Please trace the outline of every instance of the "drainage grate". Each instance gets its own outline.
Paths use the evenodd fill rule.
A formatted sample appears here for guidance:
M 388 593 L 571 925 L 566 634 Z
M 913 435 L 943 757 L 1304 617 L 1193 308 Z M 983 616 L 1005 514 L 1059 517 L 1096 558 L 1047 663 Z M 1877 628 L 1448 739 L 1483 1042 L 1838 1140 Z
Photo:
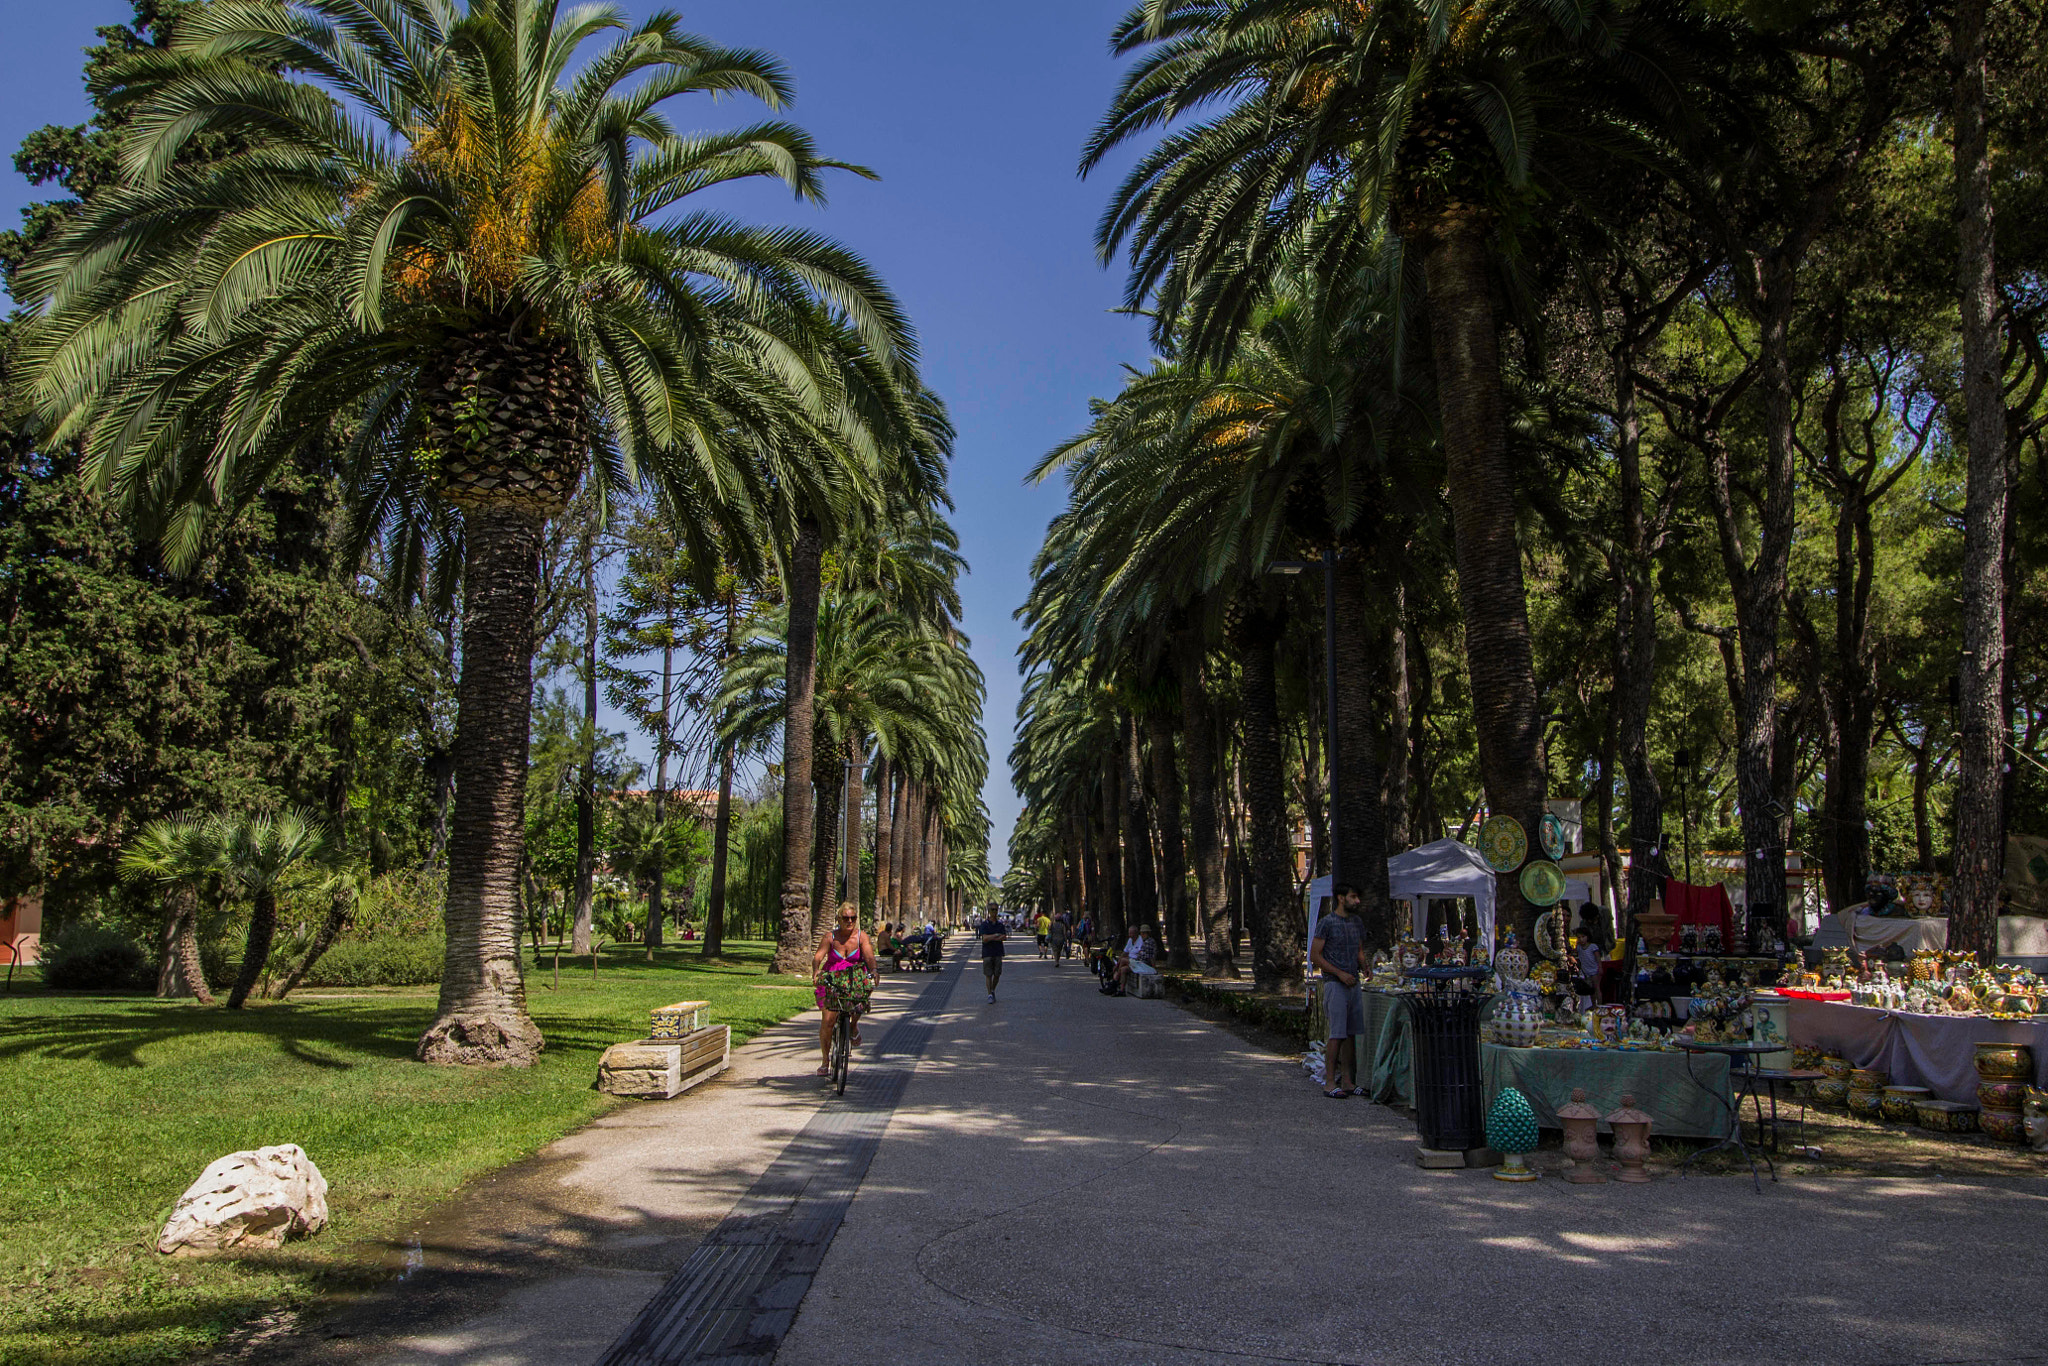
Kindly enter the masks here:
M 932 1015 L 943 1009 L 959 974 L 955 968 L 929 982 L 877 1045 L 873 1061 L 851 1072 L 845 1096 L 827 1102 L 768 1167 L 717 1228 L 666 1283 L 602 1357 L 598 1366 L 756 1366 L 773 1358 L 861 1182 L 912 1073 L 934 1030 Z

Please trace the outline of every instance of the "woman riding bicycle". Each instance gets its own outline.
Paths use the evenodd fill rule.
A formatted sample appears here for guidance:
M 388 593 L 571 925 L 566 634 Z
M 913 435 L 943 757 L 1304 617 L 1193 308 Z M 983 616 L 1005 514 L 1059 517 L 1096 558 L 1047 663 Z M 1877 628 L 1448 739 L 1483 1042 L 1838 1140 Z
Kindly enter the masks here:
M 865 1006 L 867 993 L 879 977 L 878 958 L 868 937 L 858 926 L 858 909 L 850 901 L 840 905 L 835 928 L 825 937 L 814 955 L 815 999 L 822 1013 L 819 1035 L 821 1061 L 816 1076 L 831 1077 L 831 1039 L 843 1003 L 853 1023 L 852 1042 L 859 1045 L 858 1019 Z

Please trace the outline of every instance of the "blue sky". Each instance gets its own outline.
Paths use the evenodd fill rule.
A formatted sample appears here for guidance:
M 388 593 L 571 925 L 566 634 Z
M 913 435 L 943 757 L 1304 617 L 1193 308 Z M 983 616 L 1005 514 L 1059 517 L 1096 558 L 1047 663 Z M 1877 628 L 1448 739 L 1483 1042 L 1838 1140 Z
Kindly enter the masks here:
M 928 379 L 949 403 L 960 434 L 953 478 L 956 523 L 973 572 L 962 588 L 975 656 L 988 678 L 994 868 L 1000 873 L 1017 802 L 1008 785 L 1006 762 L 1018 692 L 1014 611 L 1026 592 L 1029 560 L 1062 498 L 1058 486 L 1027 487 L 1022 475 L 1040 454 L 1084 424 L 1088 396 L 1115 390 L 1123 363 L 1142 364 L 1148 354 L 1140 323 L 1114 314 L 1122 272 L 1100 268 L 1092 248 L 1092 228 L 1123 162 L 1080 182 L 1074 169 L 1080 145 L 1107 102 L 1118 72 L 1105 43 L 1127 0 L 1037 0 L 1020 6 L 979 0 L 706 0 L 679 5 L 685 27 L 723 43 L 764 48 L 780 56 L 796 82 L 793 118 L 811 131 L 827 154 L 874 168 L 879 184 L 841 176 L 826 210 L 813 211 L 761 190 L 737 197 L 732 208 L 756 219 L 804 222 L 849 244 L 875 263 L 906 303 L 920 330 Z M 10 151 L 36 126 L 85 118 L 79 55 L 97 25 L 127 19 L 129 0 L 7 0 L 9 39 L 0 50 L 0 146 Z M 673 106 L 680 126 L 722 126 L 759 112 L 746 102 Z M 0 219 L 42 195 L 9 169 L 0 176 Z M 656 9 L 644 0 L 623 0 L 632 15 Z

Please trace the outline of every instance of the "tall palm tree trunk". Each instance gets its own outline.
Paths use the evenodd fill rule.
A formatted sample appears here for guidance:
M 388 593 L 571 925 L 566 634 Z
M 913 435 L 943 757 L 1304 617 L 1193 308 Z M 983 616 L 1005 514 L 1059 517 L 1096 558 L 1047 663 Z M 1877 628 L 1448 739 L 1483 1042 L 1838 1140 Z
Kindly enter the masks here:
M 814 942 L 830 930 L 837 897 L 839 871 L 838 860 L 842 818 L 841 774 L 838 756 L 828 751 L 823 757 L 827 762 L 814 770 L 816 825 L 813 872 L 813 908 L 812 933 Z
M 354 887 L 342 883 L 331 890 L 329 911 L 304 955 L 287 976 L 270 994 L 273 999 L 284 999 L 295 989 L 333 944 L 352 918 L 356 902 Z
M 274 941 L 277 922 L 277 904 L 274 892 L 266 890 L 257 893 L 253 899 L 251 918 L 239 973 L 226 1004 L 228 1009 L 240 1009 L 260 981 Z
M 417 1054 L 424 1062 L 529 1066 L 543 1045 L 542 1034 L 527 1013 L 519 961 L 520 901 L 534 622 L 540 560 L 541 518 L 522 509 L 487 505 L 465 513 L 466 560 L 455 760 L 454 821 L 449 843 L 445 960 L 436 1019 L 419 1040 Z
M 1187 855 L 1182 813 L 1182 787 L 1175 759 L 1174 728 L 1169 715 L 1157 709 L 1148 715 L 1150 760 L 1161 855 L 1162 899 L 1166 914 L 1166 945 L 1169 966 L 1185 970 L 1194 966 L 1191 944 L 1190 909 L 1187 891 Z
M 583 609 L 582 673 L 585 735 L 576 793 L 577 849 L 571 953 L 582 957 L 592 952 L 596 850 L 596 761 L 598 730 L 597 652 L 599 625 L 594 567 L 594 532 L 585 537 L 582 549 Z
M 1617 928 L 1625 948 L 1625 977 L 1631 982 L 1636 939 L 1635 919 L 1660 893 L 1668 864 L 1662 853 L 1664 794 L 1651 761 L 1647 727 L 1654 697 L 1657 627 L 1654 564 L 1646 519 L 1641 463 L 1641 425 L 1634 384 L 1633 359 L 1625 355 L 1615 369 L 1617 456 L 1621 530 L 1615 662 L 1615 741 L 1629 794 L 1630 870 L 1622 922 Z
M 866 765 L 864 746 L 858 737 L 849 737 L 846 748 L 846 803 L 843 851 L 845 886 L 844 900 L 859 909 L 861 902 L 861 858 L 863 839 L 864 770 Z
M 1539 758 L 1541 730 L 1516 519 L 1513 472 L 1508 459 L 1496 328 L 1487 263 L 1487 217 L 1462 210 L 1440 215 L 1427 245 L 1424 263 L 1431 340 L 1439 395 L 1462 613 L 1480 771 L 1490 811 L 1513 816 L 1533 835 L 1540 823 L 1546 784 Z M 1515 872 L 1498 877 L 1498 913 L 1528 940 L 1535 910 L 1525 902 Z
M 1380 752 L 1385 756 L 1381 771 L 1381 800 L 1385 831 L 1384 849 L 1389 857 L 1419 842 L 1410 837 L 1410 773 L 1406 754 L 1410 721 L 1408 650 L 1406 635 L 1406 583 L 1398 568 L 1390 565 L 1390 617 L 1384 635 L 1389 704 Z
M 735 756 L 731 744 L 721 748 L 717 803 L 714 820 L 711 875 L 702 956 L 709 958 L 721 955 L 725 928 L 725 907 Z
M 1378 680 L 1384 669 L 1373 648 L 1384 634 L 1376 628 L 1370 603 L 1373 569 L 1362 552 L 1355 550 L 1336 566 L 1334 580 L 1336 693 L 1334 726 L 1336 763 L 1342 767 L 1336 783 L 1333 826 L 1343 879 L 1359 888 L 1362 900 L 1363 926 L 1368 944 L 1391 949 L 1399 937 L 1394 928 L 1386 859 L 1387 839 L 1379 755 L 1382 738 L 1375 702 Z
M 775 972 L 808 976 L 814 949 L 810 879 L 813 833 L 811 792 L 817 624 L 821 583 L 822 531 L 815 520 L 807 516 L 799 522 L 791 557 L 786 640 L 785 710 L 783 738 L 783 808 L 784 870 Z
M 890 885 L 893 869 L 895 819 L 894 806 L 898 778 L 886 755 L 878 757 L 876 767 L 876 817 L 874 839 L 876 875 L 875 896 L 875 918 L 877 923 L 891 918 Z
M 1121 738 L 1119 744 L 1124 763 L 1123 781 L 1124 855 L 1127 919 L 1131 925 L 1152 925 L 1158 920 L 1161 907 L 1153 860 L 1152 821 L 1144 787 L 1144 768 L 1139 752 L 1136 719 L 1126 713 L 1120 720 Z
M 1245 795 L 1250 821 L 1251 898 L 1247 916 L 1255 983 L 1263 990 L 1281 990 L 1297 972 L 1296 949 L 1289 931 L 1293 883 L 1287 820 L 1283 743 L 1278 707 L 1276 654 L 1285 619 L 1277 609 L 1264 605 L 1249 610 L 1240 626 L 1239 641 L 1242 654 L 1243 761 Z
M 2005 855 L 2007 727 L 2006 543 L 2011 492 L 2004 397 L 1989 144 L 1986 125 L 1987 71 L 1985 32 L 1987 0 L 1958 0 L 1954 15 L 1954 156 L 1958 203 L 1958 277 L 1963 359 L 1961 382 L 1965 407 L 1967 466 L 1961 584 L 1963 638 L 1958 677 L 1960 747 L 1954 800 L 1957 819 L 1953 888 L 1950 895 L 1951 943 L 1989 963 L 1997 949 L 1996 915 Z
M 1120 942 L 1126 935 L 1126 912 L 1123 875 L 1120 766 L 1112 754 L 1104 756 L 1100 766 L 1101 840 L 1097 850 L 1102 903 L 1098 919 L 1103 938 L 1109 942 Z
M 162 934 L 162 951 L 157 996 L 169 998 L 193 996 L 202 1004 L 211 1005 L 214 999 L 206 981 L 197 936 L 197 891 L 193 886 L 179 886 L 171 896 Z
M 1218 798 L 1218 756 L 1215 743 L 1214 720 L 1207 691 L 1205 647 L 1198 631 L 1186 629 L 1176 635 L 1176 662 L 1179 674 L 1190 833 L 1200 924 L 1204 939 L 1204 974 L 1213 978 L 1238 976 L 1230 919 Z
M 646 912 L 644 946 L 646 961 L 654 961 L 654 949 L 664 942 L 666 886 L 666 809 L 668 790 L 668 759 L 673 737 L 672 705 L 673 687 L 674 624 L 672 620 L 667 625 L 663 655 L 660 713 L 656 761 L 656 780 L 652 798 L 653 817 L 657 834 Z

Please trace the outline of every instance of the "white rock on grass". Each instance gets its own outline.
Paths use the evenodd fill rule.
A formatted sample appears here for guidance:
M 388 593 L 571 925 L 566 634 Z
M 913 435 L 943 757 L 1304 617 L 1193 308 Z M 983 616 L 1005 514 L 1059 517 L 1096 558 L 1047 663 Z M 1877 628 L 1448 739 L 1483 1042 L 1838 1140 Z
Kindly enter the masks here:
M 212 1162 L 180 1198 L 156 1241 L 159 1254 L 195 1255 L 232 1249 L 277 1248 L 289 1237 L 309 1236 L 324 1227 L 328 1218 L 326 1180 L 305 1153 L 294 1143 L 229 1154 Z

